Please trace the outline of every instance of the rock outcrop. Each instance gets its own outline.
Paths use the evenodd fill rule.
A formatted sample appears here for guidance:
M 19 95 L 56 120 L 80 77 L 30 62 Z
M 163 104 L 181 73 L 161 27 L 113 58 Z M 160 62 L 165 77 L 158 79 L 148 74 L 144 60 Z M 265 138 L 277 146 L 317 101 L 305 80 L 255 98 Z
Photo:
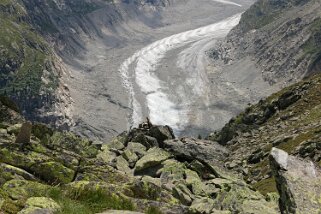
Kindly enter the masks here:
M 312 0 L 304 0 L 300 1 L 290 0 L 285 1 L 281 0 L 274 1 L 266 0 L 258 0 L 243 14 L 239 24 L 235 29 L 233 29 L 224 42 L 220 44 L 212 51 L 212 55 L 215 60 L 216 67 L 223 67 L 234 63 L 244 59 L 249 58 L 259 67 L 258 71 L 262 72 L 263 78 L 271 84 L 289 85 L 301 80 L 303 76 L 308 76 L 314 73 L 318 73 L 320 66 L 320 15 L 321 7 L 320 2 Z
M 307 161 L 301 160 L 295 157 L 290 155 L 284 151 L 276 148 L 273 148 L 271 152 L 270 159 L 272 168 L 276 181 L 277 188 L 280 194 L 279 205 L 280 203 L 280 209 L 282 213 L 307 213 L 316 214 L 321 212 L 321 172 L 319 168 L 314 165 L 311 161 Z
M 23 127 L 14 123 L 5 125 L 1 122 L 0 165 L 0 211 L 12 213 L 25 213 L 42 212 L 46 213 L 63 212 L 75 203 L 83 202 L 84 206 L 76 209 L 87 209 L 96 213 L 111 209 L 131 210 L 140 212 L 177 214 L 182 213 L 208 214 L 213 213 L 253 213 L 255 209 L 263 213 L 277 213 L 277 205 L 275 201 L 267 201 L 263 195 L 255 191 L 238 177 L 223 167 L 223 160 L 229 151 L 216 143 L 209 141 L 186 138 L 177 140 L 168 126 L 152 126 L 136 128 L 115 138 L 109 143 L 101 145 L 79 137 L 67 132 L 63 133 L 52 130 L 43 125 L 36 124 L 32 126 L 30 141 L 22 150 L 20 144 L 15 142 L 16 136 Z M 18 124 L 25 123 L 22 118 Z M 117 211 L 105 211 L 110 214 Z

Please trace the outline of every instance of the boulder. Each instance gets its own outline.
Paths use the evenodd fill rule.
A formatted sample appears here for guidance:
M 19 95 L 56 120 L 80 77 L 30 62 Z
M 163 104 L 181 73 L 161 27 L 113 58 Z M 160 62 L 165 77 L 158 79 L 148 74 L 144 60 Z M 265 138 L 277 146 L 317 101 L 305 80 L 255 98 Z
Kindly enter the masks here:
M 147 150 L 145 146 L 139 143 L 129 142 L 127 146 L 127 149 L 134 153 L 140 158 L 141 158 L 146 154 L 146 150 Z
M 188 168 L 192 169 L 192 170 L 197 172 L 203 179 L 212 179 L 216 177 L 214 176 L 216 175 L 212 174 L 217 172 L 213 172 L 213 171 L 212 167 L 209 167 L 205 165 L 199 161 L 197 160 L 193 160 L 189 165 L 188 163 Z
M 154 126 L 152 127 L 151 127 L 148 133 L 149 136 L 153 137 L 157 140 L 161 147 L 162 147 L 162 143 L 166 140 L 174 139 L 175 137 L 173 133 L 173 130 L 168 126 Z
M 188 188 L 187 186 L 182 183 L 178 183 L 173 189 L 173 196 L 180 200 L 180 202 L 184 205 L 190 206 L 195 197 L 192 193 Z
M 134 136 L 131 140 L 133 142 L 139 143 L 146 147 L 148 149 L 149 149 L 153 147 L 159 147 L 159 145 L 157 139 L 153 137 L 145 135 L 142 133 L 138 133 L 138 134 Z
M 20 214 L 53 214 L 59 212 L 61 209 L 60 205 L 52 199 L 51 198 L 43 197 L 31 197 L 30 199 L 29 197 L 25 204 L 25 208 L 19 212 L 17 213 Z
M 211 214 L 213 209 L 214 209 L 214 203 L 215 203 L 212 199 L 208 198 L 198 198 L 196 199 L 195 199 L 189 209 L 191 214 Z
M 110 149 L 121 150 L 125 148 L 125 137 L 123 136 L 118 136 L 114 138 L 107 144 Z
M 202 140 L 198 140 L 191 138 L 184 138 L 180 140 L 168 140 L 163 143 L 165 149 L 174 154 L 178 158 L 187 160 L 192 161 L 196 159 L 198 161 L 216 165 L 218 161 L 223 161 L 228 155 L 228 150 L 222 146 L 215 142 L 211 141 Z
M 116 164 L 115 162 L 116 167 L 118 170 L 123 172 L 127 174 L 132 174 L 132 170 L 129 168 L 129 164 L 122 156 L 118 156 L 115 160 Z
M 155 147 L 148 150 L 145 156 L 144 156 L 139 160 L 137 162 L 135 167 L 134 172 L 137 173 L 150 167 L 152 167 L 160 164 L 171 157 L 171 154 L 164 150 L 160 148 Z
M 125 149 L 123 153 L 122 152 L 122 156 L 128 161 L 130 167 L 134 167 L 135 164 L 138 159 L 138 157 L 135 153 L 128 149 Z
M 161 182 L 166 184 L 173 183 L 176 181 L 180 181 L 184 180 L 185 172 L 186 168 L 185 164 L 173 159 L 168 159 L 170 160 L 167 160 L 162 163 L 162 167 L 158 172 L 160 175 Z
M 289 155 L 284 151 L 273 147 L 270 156 L 270 161 L 272 170 L 275 177 L 278 191 L 280 195 L 279 204 L 280 209 L 282 213 L 304 213 L 315 214 L 320 213 L 321 201 L 321 174 L 320 169 L 316 167 L 311 161 L 307 161 L 301 160 L 293 156 Z
M 11 199 L 15 200 L 24 199 L 40 193 L 45 193 L 50 187 L 50 186 L 36 182 L 17 179 L 13 179 L 14 180 L 7 181 L 2 187 L 2 189 Z
M 0 163 L 0 186 L 6 182 L 7 181 L 14 179 L 21 179 L 32 180 L 36 180 L 35 176 L 22 169 L 9 165 L 4 163 Z
M 62 183 L 62 184 L 70 182 L 74 178 L 75 170 L 69 168 L 47 156 L 41 153 L 30 151 L 27 153 L 20 152 L 16 150 L 9 150 L 6 148 L 0 148 L 0 161 L 11 165 L 20 168 L 24 169 L 29 172 L 38 176 L 43 180 L 49 183 Z
M 186 183 L 187 185 L 194 195 L 202 196 L 206 196 L 207 195 L 206 190 L 205 184 L 202 182 L 197 172 L 190 170 L 191 169 L 186 169 L 185 171 Z
M 101 158 L 104 162 L 108 164 L 112 162 L 113 162 L 113 161 L 116 157 L 117 156 L 114 152 L 110 151 L 109 145 L 108 144 L 104 144 L 101 149 L 97 155 L 97 158 Z
M 75 176 L 75 171 L 71 169 L 66 167 L 60 163 L 51 161 L 49 162 L 44 162 L 33 166 L 32 165 L 30 169 L 37 174 L 40 178 L 48 183 L 53 184 L 65 184 L 73 181 L 73 180 Z
M 31 132 L 32 128 L 32 124 L 29 122 L 25 122 L 27 123 L 23 123 L 20 130 L 19 134 L 18 134 L 16 139 L 15 142 L 16 144 L 20 144 L 22 148 L 25 144 L 26 145 L 30 143 Z

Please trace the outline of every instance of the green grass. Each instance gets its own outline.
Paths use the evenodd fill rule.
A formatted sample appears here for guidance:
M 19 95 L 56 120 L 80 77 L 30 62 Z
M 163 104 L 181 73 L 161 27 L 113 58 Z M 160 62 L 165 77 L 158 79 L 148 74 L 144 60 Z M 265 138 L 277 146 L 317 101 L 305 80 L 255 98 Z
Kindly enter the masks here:
M 149 207 L 146 212 L 146 214 L 162 214 L 162 212 L 156 207 Z
M 61 205 L 62 211 L 58 214 L 88 214 L 101 212 L 108 209 L 125 210 L 134 210 L 135 208 L 133 204 L 129 200 L 121 198 L 115 195 L 109 194 L 100 190 L 87 190 L 82 192 L 72 193 L 64 191 L 58 187 L 54 187 L 48 192 L 48 196 L 53 199 Z
M 273 177 L 271 178 L 265 179 L 258 182 L 253 185 L 254 188 L 264 195 L 267 195 L 267 193 L 276 192 L 278 192 L 276 186 L 275 178 Z
M 109 209 L 120 210 L 135 210 L 135 206 L 130 200 L 105 192 L 101 190 L 88 190 L 80 192 L 70 192 L 62 187 L 56 186 L 48 189 L 44 190 L 44 192 L 38 192 L 30 197 L 48 197 L 53 199 L 60 205 L 62 209 L 56 214 L 92 214 L 105 211 Z M 21 200 L 15 201 L 7 199 L 2 210 L 3 210 L 9 213 L 16 213 L 22 209 L 23 209 L 25 200 Z M 153 212 L 151 212 L 157 214 L 159 213 Z

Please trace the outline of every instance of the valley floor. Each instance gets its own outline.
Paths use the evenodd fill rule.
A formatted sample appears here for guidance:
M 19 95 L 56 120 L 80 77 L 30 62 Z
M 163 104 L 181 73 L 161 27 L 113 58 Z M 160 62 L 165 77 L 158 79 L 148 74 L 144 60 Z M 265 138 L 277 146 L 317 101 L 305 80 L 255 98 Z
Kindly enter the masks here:
M 158 17 L 145 17 L 141 15 L 133 14 L 131 19 L 111 29 L 101 29 L 105 34 L 104 39 L 87 39 L 86 52 L 79 55 L 69 66 L 71 73 L 67 80 L 74 103 L 74 118 L 76 122 L 75 130 L 89 137 L 95 136 L 101 139 L 108 139 L 123 131 L 124 127 L 135 126 L 148 116 L 154 122 L 158 124 L 167 124 L 173 127 L 176 134 L 181 135 L 189 135 L 208 134 L 210 130 L 221 128 L 229 119 L 237 114 L 249 103 L 254 102 L 271 93 L 274 89 L 268 90 L 269 86 L 261 79 L 261 74 L 250 60 L 237 62 L 223 71 L 215 70 L 205 52 L 214 46 L 217 39 L 223 38 L 233 26 L 237 25 L 241 13 L 253 2 L 252 0 L 231 2 L 207 0 L 197 1 L 176 1 L 158 13 Z

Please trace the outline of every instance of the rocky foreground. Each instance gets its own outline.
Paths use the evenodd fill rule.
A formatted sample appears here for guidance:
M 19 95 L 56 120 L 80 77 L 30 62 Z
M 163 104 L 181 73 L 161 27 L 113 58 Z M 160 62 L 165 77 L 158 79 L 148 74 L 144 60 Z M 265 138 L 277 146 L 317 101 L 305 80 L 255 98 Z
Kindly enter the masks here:
M 320 77 L 316 77 L 280 92 L 252 107 L 231 122 L 221 131 L 210 137 L 213 141 L 188 138 L 176 139 L 170 127 L 166 126 L 158 126 L 147 123 L 122 134 L 105 144 L 84 139 L 68 132 L 58 132 L 40 124 L 31 124 L 22 118 L 14 104 L 5 98 L 1 97 L 0 135 L 0 213 L 18 213 L 22 214 L 49 213 L 194 213 L 206 214 L 227 213 L 320 213 L 321 201 L 321 185 L 319 168 L 305 156 L 301 158 L 290 155 L 283 150 L 275 148 L 292 140 L 266 144 L 258 139 L 257 129 L 265 134 L 265 129 L 272 129 L 271 123 L 281 115 L 286 116 L 285 111 L 292 110 L 292 115 L 299 114 L 292 109 L 307 103 L 304 108 L 307 112 L 311 107 L 310 118 L 311 125 L 302 125 L 302 129 L 308 130 L 317 128 L 320 121 L 317 102 L 314 106 L 312 100 L 318 100 L 317 89 L 320 85 Z M 303 147 L 307 142 L 295 144 L 294 148 L 305 148 L 303 154 L 317 155 L 320 139 L 314 139 L 313 147 Z M 265 192 L 261 181 L 274 180 L 274 187 Z M 257 113 L 265 103 L 274 103 L 274 107 L 269 106 L 270 114 L 266 109 L 262 115 Z M 286 132 L 291 126 L 288 124 L 277 129 Z M 299 115 L 295 121 L 298 125 L 305 117 Z M 269 149 L 255 151 L 260 145 Z M 281 120 L 286 121 L 294 116 L 290 116 Z M 270 136 L 277 134 L 269 130 Z M 319 132 L 315 131 L 313 136 L 317 137 Z M 267 160 L 268 168 L 264 165 Z M 315 157 L 314 163 L 319 160 Z

